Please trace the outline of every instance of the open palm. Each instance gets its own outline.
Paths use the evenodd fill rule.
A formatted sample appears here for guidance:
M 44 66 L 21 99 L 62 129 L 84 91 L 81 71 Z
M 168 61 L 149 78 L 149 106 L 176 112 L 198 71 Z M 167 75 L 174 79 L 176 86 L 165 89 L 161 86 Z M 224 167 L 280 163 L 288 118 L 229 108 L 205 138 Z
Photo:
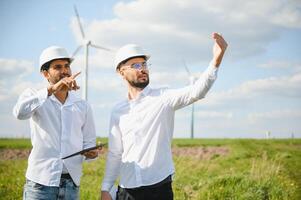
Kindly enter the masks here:
M 218 67 L 220 64 L 222 60 L 224 53 L 225 52 L 228 45 L 226 41 L 224 39 L 221 34 L 215 33 L 213 33 L 212 36 L 215 42 L 213 48 L 213 61 L 215 66 Z

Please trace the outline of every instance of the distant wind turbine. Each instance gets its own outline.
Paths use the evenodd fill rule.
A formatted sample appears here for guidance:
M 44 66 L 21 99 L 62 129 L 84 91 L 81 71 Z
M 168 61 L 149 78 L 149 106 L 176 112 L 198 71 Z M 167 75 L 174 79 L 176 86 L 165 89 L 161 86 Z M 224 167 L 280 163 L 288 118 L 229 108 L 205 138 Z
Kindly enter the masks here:
M 188 68 L 186 64 L 185 60 L 183 60 L 184 65 L 186 72 L 187 72 L 190 84 L 191 85 L 193 85 L 197 79 L 196 77 L 192 75 L 192 74 Z M 190 138 L 193 139 L 194 137 L 194 103 L 192 103 L 191 114 L 191 128 L 190 126 L 191 131 Z
M 271 135 L 271 132 L 270 131 L 266 131 L 266 139 L 270 139 Z
M 75 5 L 74 6 L 74 10 L 76 15 L 79 28 L 81 33 L 82 39 L 82 44 L 78 46 L 72 55 L 72 58 L 77 54 L 82 47 L 84 47 L 85 51 L 85 64 L 83 72 L 83 77 L 82 98 L 85 100 L 87 100 L 88 88 L 88 61 L 89 47 L 93 47 L 99 49 L 107 51 L 111 51 L 111 49 L 100 46 L 93 43 L 88 39 L 86 39 L 85 33 L 82 25 L 80 21 L 80 19 L 78 11 Z

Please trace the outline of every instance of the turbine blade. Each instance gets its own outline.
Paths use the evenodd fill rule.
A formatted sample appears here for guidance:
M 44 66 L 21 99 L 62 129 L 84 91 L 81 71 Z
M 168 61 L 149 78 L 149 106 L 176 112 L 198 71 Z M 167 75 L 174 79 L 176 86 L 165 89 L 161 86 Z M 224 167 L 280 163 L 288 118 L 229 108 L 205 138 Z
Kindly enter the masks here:
M 99 46 L 100 45 L 96 45 L 92 43 L 90 45 L 95 48 L 100 49 L 107 51 L 112 51 L 112 50 L 105 47 Z
M 186 64 L 185 60 L 183 58 L 183 63 L 186 71 L 189 77 L 193 76 L 192 75 Z
M 74 9 L 77 19 L 78 25 L 80 29 L 81 33 L 83 39 L 85 39 L 85 34 L 81 23 L 80 20 L 79 14 L 77 9 L 76 5 L 74 5 Z
M 73 53 L 71 57 L 73 58 L 79 51 L 83 46 L 84 45 L 80 45 L 80 47 L 79 45 Z

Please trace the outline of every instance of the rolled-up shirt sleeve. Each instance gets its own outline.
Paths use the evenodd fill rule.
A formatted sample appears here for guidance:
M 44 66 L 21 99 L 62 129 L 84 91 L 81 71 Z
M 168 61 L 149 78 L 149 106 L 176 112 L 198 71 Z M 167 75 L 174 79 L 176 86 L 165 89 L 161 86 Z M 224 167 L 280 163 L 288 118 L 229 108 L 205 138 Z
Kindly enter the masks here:
M 30 89 L 26 89 L 20 96 L 16 104 L 13 109 L 13 114 L 16 118 L 21 120 L 28 119 L 32 116 L 36 109 L 40 107 L 46 100 L 48 97 L 48 92 L 47 88 L 44 88 L 40 90 L 37 90 L 29 88 Z
M 165 102 L 175 110 L 179 109 L 197 101 L 198 100 L 204 98 L 209 90 L 212 86 L 217 77 L 218 68 L 211 64 L 210 62 L 209 66 L 196 81 L 194 84 L 183 88 L 177 89 L 170 89 L 165 91 L 164 97 L 166 101 Z
M 118 119 L 115 118 L 113 113 L 112 111 L 110 122 L 109 130 L 110 130 L 109 134 L 109 138 L 108 151 L 106 162 L 106 166 L 104 178 L 102 184 L 101 190 L 104 191 L 110 191 L 115 182 L 118 177 L 120 170 L 121 160 L 123 149 L 121 134 L 118 124 Z

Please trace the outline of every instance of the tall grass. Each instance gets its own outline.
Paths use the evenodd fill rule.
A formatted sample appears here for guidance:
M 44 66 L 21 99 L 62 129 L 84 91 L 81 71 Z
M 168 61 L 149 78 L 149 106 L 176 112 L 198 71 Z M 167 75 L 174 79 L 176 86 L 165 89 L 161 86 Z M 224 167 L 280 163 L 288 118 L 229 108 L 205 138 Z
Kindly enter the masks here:
M 272 140 L 226 140 L 225 145 L 231 148 L 231 154 L 225 157 L 214 157 L 210 160 L 199 160 L 188 158 L 183 158 L 179 157 L 175 158 L 176 168 L 176 177 L 174 183 L 174 187 L 176 195 L 176 199 L 197 199 L 202 200 L 211 199 L 246 200 L 250 199 L 254 200 L 281 199 L 287 200 L 296 199 L 300 199 L 300 173 L 300 149 L 300 141 L 292 141 L 284 140 L 280 142 Z M 184 146 L 196 146 L 197 140 L 190 144 L 190 141 L 186 141 Z M 220 146 L 223 141 L 212 141 L 208 144 L 211 146 L 214 143 Z M 286 165 L 292 162 L 296 165 Z M 298 175 L 293 177 L 291 172 Z

